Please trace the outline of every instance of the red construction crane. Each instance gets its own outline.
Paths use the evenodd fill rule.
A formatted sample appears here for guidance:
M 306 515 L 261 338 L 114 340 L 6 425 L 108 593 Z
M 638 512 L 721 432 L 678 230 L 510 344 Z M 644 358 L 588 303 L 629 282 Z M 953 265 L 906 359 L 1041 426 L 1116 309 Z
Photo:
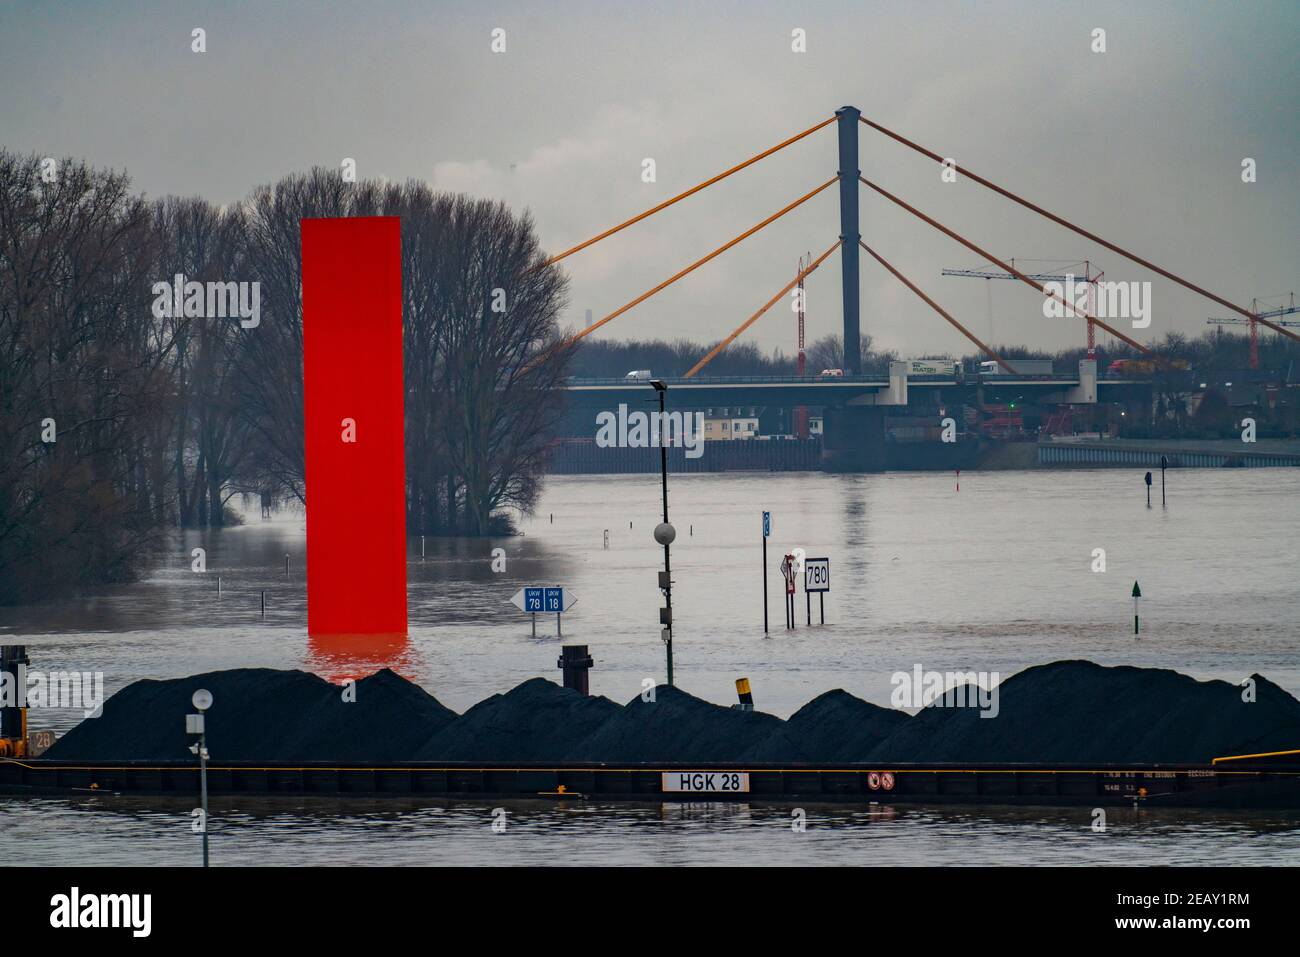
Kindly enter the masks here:
M 1088 283 L 1086 311 L 1087 357 L 1091 360 L 1095 359 L 1095 325 L 1090 317 L 1096 313 L 1096 283 L 1104 277 L 1103 271 L 1092 272 L 1090 261 L 1086 260 L 1058 267 L 1055 272 L 1047 272 L 1027 274 L 1028 278 L 1041 282 L 1055 282 L 1064 283 L 1072 279 Z M 944 268 L 941 275 L 990 279 L 1017 279 L 1018 277 L 1008 272 L 993 270 L 985 265 L 973 269 L 955 268 Z M 1082 278 L 1074 275 L 1071 270 L 1079 265 L 1085 266 Z M 1022 260 L 1023 263 L 1061 262 L 1044 260 Z M 992 307 L 990 298 L 990 342 L 992 339 Z M 1008 261 L 1015 268 L 1015 258 Z
M 806 373 L 805 330 L 805 301 L 804 274 L 807 267 L 812 261 L 811 252 L 805 257 L 800 257 L 797 270 L 798 279 L 796 301 L 797 325 L 797 374 L 803 377 Z M 794 409 L 794 429 L 796 437 L 802 440 L 809 438 L 808 412 L 806 407 L 799 406 Z
M 1269 319 L 1299 312 L 1300 308 L 1295 305 L 1295 293 L 1291 292 L 1289 304 L 1266 312 L 1260 312 L 1258 308 L 1261 300 L 1252 298 L 1251 309 L 1252 317 L 1248 319 L 1235 317 L 1227 318 L 1212 318 L 1207 320 L 1207 324 L 1218 325 L 1249 325 L 1250 347 L 1250 369 L 1259 369 L 1258 344 L 1258 325 L 1257 318 Z M 1291 327 L 1300 326 L 1300 322 L 1277 321 L 1276 325 Z

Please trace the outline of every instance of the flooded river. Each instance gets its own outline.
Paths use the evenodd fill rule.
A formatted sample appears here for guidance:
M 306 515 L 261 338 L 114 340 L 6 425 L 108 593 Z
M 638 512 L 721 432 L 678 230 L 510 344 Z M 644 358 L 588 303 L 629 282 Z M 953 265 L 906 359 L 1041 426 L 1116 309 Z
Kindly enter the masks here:
M 914 669 L 1009 673 L 1061 658 L 1173 668 L 1201 678 L 1240 679 L 1257 671 L 1300 696 L 1300 506 L 1300 469 L 1170 471 L 1167 507 L 1147 508 L 1141 470 L 993 472 L 953 475 L 700 474 L 671 478 L 676 680 L 687 691 L 726 705 L 735 700 L 734 679 L 750 677 L 757 708 L 786 717 L 813 696 L 836 687 L 888 705 L 892 673 Z M 146 580 L 98 596 L 0 611 L 0 638 L 27 643 L 35 669 L 103 671 L 109 693 L 134 680 L 242 666 L 305 668 L 333 676 L 390 663 L 457 711 L 538 674 L 556 679 L 560 642 L 587 643 L 595 660 L 591 691 L 625 703 L 664 673 L 656 576 L 663 557 L 651 536 L 660 509 L 658 476 L 556 476 L 519 536 L 494 540 L 432 539 L 410 543 L 410 639 L 392 661 L 342 662 L 323 656 L 306 639 L 304 526 L 300 513 L 261 522 L 255 508 L 241 528 L 171 535 Z M 1300 861 L 1300 815 L 1115 812 L 1106 834 L 1095 834 L 1084 810 L 807 808 L 807 831 L 792 831 L 789 807 L 506 804 L 504 833 L 491 831 L 491 808 L 470 804 L 268 801 L 249 798 L 214 803 L 213 863 L 938 863 L 1255 863 Z M 6 863 L 187 863 L 197 856 L 186 805 L 112 798 L 31 800 L 0 797 L 0 825 L 29 824 L 30 840 L 6 853 Z M 778 561 L 794 548 L 831 561 L 824 627 L 814 601 L 810 628 L 801 591 L 793 631 L 785 630 Z M 564 585 L 577 599 L 557 638 L 555 616 L 538 616 L 537 628 L 508 601 L 521 586 Z M 769 631 L 763 629 L 761 512 L 774 515 L 768 549 Z M 67 729 L 80 715 L 48 710 L 32 713 L 33 726 Z M 1142 587 L 1142 635 L 1132 635 L 1133 581 Z M 190 571 L 195 547 L 206 549 L 206 573 Z M 505 571 L 493 571 L 494 548 L 504 549 Z

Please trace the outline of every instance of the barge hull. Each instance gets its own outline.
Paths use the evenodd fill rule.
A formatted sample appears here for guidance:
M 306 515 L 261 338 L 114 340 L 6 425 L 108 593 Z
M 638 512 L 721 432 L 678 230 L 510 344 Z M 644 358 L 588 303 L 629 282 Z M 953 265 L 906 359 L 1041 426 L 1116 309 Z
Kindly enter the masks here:
M 1300 769 L 1295 766 L 1225 768 L 1221 765 L 1140 766 L 1006 765 L 779 766 L 765 765 L 587 765 L 543 766 L 431 763 L 356 764 L 345 766 L 314 762 L 297 764 L 229 763 L 208 765 L 208 790 L 213 795 L 427 796 L 434 798 L 506 799 L 539 797 L 645 801 L 835 802 L 852 803 L 949 803 L 1094 806 L 1123 805 L 1236 807 L 1300 807 Z M 0 793 L 192 795 L 199 791 L 199 768 L 186 762 L 72 762 L 0 759 Z M 666 776 L 694 772 L 743 780 L 745 790 L 668 791 Z

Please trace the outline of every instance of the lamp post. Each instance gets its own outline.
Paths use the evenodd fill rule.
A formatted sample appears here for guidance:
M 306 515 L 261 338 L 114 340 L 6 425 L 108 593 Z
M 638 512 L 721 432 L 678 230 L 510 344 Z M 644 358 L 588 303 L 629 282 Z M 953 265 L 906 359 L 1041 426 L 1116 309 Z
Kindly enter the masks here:
M 665 408 L 666 383 L 656 379 L 650 383 L 657 393 L 659 405 L 659 414 L 657 434 L 661 453 L 662 508 L 662 522 L 654 529 L 654 538 L 664 548 L 664 569 L 659 576 L 659 586 L 665 595 L 665 607 L 660 610 L 661 635 L 666 648 L 667 685 L 674 686 L 672 636 L 673 621 L 672 616 L 670 546 L 675 537 L 675 529 L 669 522 L 668 514 L 666 425 Z
M 208 795 L 206 774 L 208 754 L 206 746 L 205 719 L 205 711 L 212 706 L 213 696 L 205 689 L 197 689 L 192 696 L 192 703 L 199 713 L 186 715 L 186 733 L 198 735 L 200 740 L 189 749 L 200 757 L 201 803 L 201 827 L 203 867 L 209 867 L 208 826 Z

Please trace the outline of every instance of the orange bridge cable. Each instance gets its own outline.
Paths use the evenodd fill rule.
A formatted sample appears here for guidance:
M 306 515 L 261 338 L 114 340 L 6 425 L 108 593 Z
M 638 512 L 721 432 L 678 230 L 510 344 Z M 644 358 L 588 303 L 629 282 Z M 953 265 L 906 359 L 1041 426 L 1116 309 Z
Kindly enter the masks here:
M 1085 312 L 1081 313 L 1075 304 L 1054 293 L 1048 292 L 1045 287 L 981 247 L 961 236 L 876 184 L 859 175 L 860 181 L 883 196 L 968 248 L 977 253 L 1032 287 L 1045 296 L 1060 302 L 1077 315 L 1081 315 L 1090 322 L 1104 329 L 1112 335 L 1148 355 L 1156 355 L 1149 347 L 1135 340 L 1094 316 L 1090 316 Z
M 859 239 L 859 245 L 885 268 L 987 355 L 1010 374 L 1016 374 L 1015 370 L 993 350 L 974 335 L 892 265 L 864 242 Z
M 692 367 L 683 378 L 691 378 L 695 375 L 750 327 L 801 280 L 817 269 L 823 261 L 841 245 L 841 240 L 837 240 L 819 258 L 802 271 L 757 311 Z
M 1229 309 L 1253 319 L 1290 338 L 1300 340 L 1300 336 L 1283 327 L 1261 318 L 1249 311 L 1151 262 L 1104 239 L 962 167 L 954 167 L 963 175 L 993 191 L 1112 251 Z M 915 151 L 941 164 L 945 161 L 943 157 L 864 117 L 860 117 L 861 122 Z
M 556 348 L 568 348 L 589 334 L 705 264 L 799 206 L 838 181 L 839 177 L 835 176 L 767 218 L 714 250 L 695 262 L 613 312 L 560 343 Z
M 836 120 L 835 115 L 793 136 L 733 167 L 635 216 L 630 219 L 546 260 L 535 268 L 542 268 L 553 264 L 658 212 L 769 156 L 823 128 Z

